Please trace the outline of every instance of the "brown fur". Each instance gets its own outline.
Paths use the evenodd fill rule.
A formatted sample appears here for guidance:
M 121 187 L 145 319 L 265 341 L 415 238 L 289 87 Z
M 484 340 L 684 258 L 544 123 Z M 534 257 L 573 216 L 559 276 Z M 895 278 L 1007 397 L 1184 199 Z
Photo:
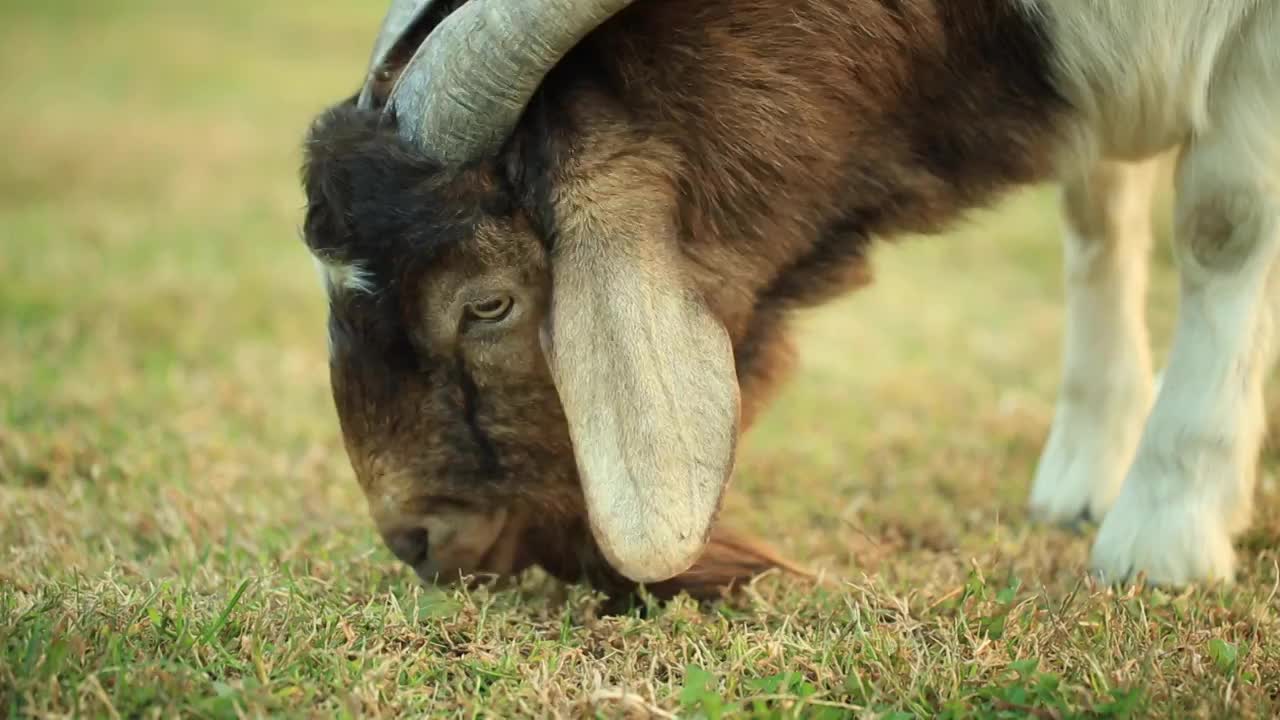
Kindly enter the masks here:
M 508 507 L 524 522 L 521 542 L 537 551 L 508 554 L 502 574 L 536 563 L 569 580 L 584 577 L 603 587 L 623 586 L 592 547 L 564 415 L 538 344 L 538 325 L 546 313 L 556 246 L 569 232 L 608 241 L 639 220 L 624 209 L 644 197 L 636 212 L 669 213 L 680 245 L 684 278 L 730 333 L 741 396 L 741 429 L 748 427 L 792 364 L 786 322 L 792 310 L 820 303 L 869 281 L 867 250 L 873 236 L 938 231 L 967 209 L 990 202 L 1008 187 L 1044 178 L 1050 167 L 1044 152 L 1066 107 L 1050 85 L 1042 39 L 1010 0 L 704 0 L 645 0 L 626 10 L 583 42 L 550 74 L 500 156 L 458 172 L 435 168 L 372 115 L 341 104 L 321 118 L 308 141 L 308 242 L 314 249 L 368 266 L 379 290 L 373 297 L 337 293 L 332 300 L 333 388 L 349 453 L 382 529 L 412 523 L 430 504 Z M 704 595 L 766 567 L 786 564 L 772 554 L 716 534 L 699 566 L 666 586 Z M 499 337 L 461 331 L 444 295 L 480 282 L 516 289 L 524 315 Z

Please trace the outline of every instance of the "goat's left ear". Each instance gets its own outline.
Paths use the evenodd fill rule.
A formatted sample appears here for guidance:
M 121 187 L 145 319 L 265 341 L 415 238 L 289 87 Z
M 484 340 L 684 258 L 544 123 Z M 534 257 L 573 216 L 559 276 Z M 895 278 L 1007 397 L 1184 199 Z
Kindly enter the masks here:
M 544 351 L 564 409 L 581 479 L 592 533 L 606 559 L 619 573 L 636 582 L 651 583 L 671 578 L 690 568 L 703 552 L 733 468 L 739 421 L 739 391 L 729 334 L 685 279 L 672 220 L 653 216 L 653 206 L 635 206 L 607 211 L 596 205 L 592 219 L 568 224 L 575 231 L 560 234 L 552 264 L 553 292 L 543 336 Z

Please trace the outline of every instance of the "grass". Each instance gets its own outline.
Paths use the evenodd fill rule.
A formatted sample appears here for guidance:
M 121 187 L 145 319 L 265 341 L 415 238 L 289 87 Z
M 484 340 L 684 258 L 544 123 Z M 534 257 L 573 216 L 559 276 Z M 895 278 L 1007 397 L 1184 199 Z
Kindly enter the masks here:
M 1237 587 L 1115 595 L 1090 586 L 1082 575 L 1090 535 L 1033 526 L 1024 511 L 1028 482 L 1051 416 L 1062 322 L 1059 254 L 1052 188 L 1032 188 L 944 236 L 881 248 L 876 286 L 803 319 L 803 368 L 745 443 L 727 514 L 792 556 L 842 576 L 843 585 L 822 592 L 765 577 L 745 600 L 702 609 L 682 600 L 642 617 L 601 615 L 597 596 L 532 573 L 512 591 L 422 588 L 377 543 L 343 452 L 327 388 L 322 295 L 296 233 L 302 201 L 296 180 L 299 139 L 312 113 L 354 86 L 384 4 L 338 0 L 292 3 L 49 0 L 44 3 L 0 3 L 0 74 L 7 100 L 0 108 L 0 282 L 0 713 L 12 716 L 172 717 L 305 716 L 823 717 L 1271 717 L 1280 712 L 1279 523 L 1275 452 L 1267 449 L 1256 526 L 1242 542 L 1242 575 Z M 1151 323 L 1163 351 L 1175 306 L 1167 248 L 1157 256 Z

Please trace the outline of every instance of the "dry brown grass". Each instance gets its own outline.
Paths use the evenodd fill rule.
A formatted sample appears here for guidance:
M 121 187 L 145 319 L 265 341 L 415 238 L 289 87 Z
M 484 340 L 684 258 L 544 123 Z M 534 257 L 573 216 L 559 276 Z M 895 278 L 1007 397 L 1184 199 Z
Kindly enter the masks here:
M 601 617 L 596 597 L 533 574 L 515 591 L 447 592 L 418 586 L 375 540 L 341 448 L 326 385 L 321 297 L 296 233 L 298 142 L 312 111 L 353 87 L 382 4 L 335 0 L 296 4 L 58 1 L 0 5 L 0 75 L 7 99 L 0 112 L 0 474 L 0 712 L 22 716 L 496 715 L 629 716 L 892 717 L 1273 716 L 1280 709 L 1276 457 L 1268 451 L 1256 527 L 1244 541 L 1242 581 L 1234 588 L 1113 595 L 1087 585 L 1082 572 L 1090 534 L 1030 526 L 1024 507 L 1028 481 L 1051 414 L 1061 325 L 1056 229 L 1050 190 L 1027 192 L 948 237 L 883 248 L 875 287 L 806 319 L 802 371 L 746 442 L 728 511 L 735 524 L 841 579 L 831 591 L 764 577 L 745 601 L 702 609 L 682 601 L 649 614 Z M 1174 305 L 1163 248 L 1153 294 L 1154 332 L 1164 348 Z

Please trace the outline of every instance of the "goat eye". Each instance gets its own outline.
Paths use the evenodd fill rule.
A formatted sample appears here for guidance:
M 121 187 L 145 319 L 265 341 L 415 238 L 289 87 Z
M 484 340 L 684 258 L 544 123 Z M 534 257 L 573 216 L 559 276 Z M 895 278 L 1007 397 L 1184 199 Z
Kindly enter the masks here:
M 499 321 L 508 315 L 513 305 L 512 298 L 504 296 L 490 299 L 468 305 L 468 312 L 477 319 L 492 322 Z

